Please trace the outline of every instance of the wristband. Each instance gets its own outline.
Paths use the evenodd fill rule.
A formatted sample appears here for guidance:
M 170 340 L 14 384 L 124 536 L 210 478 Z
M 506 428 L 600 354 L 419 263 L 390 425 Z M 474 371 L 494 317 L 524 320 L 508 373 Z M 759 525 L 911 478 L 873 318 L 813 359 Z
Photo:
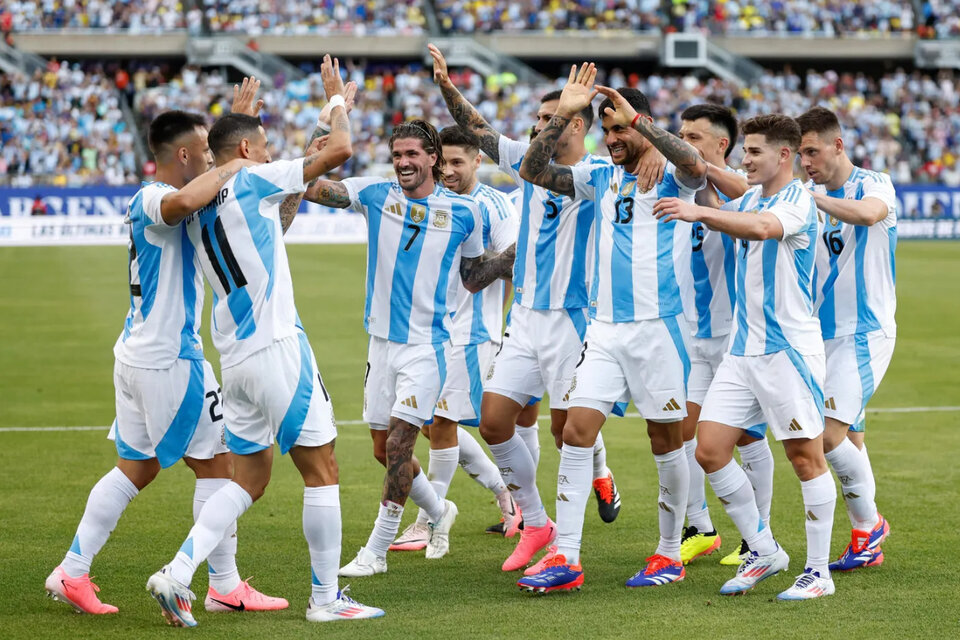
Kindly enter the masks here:
M 341 107 L 346 108 L 345 98 L 340 94 L 336 94 L 329 99 L 328 103 L 331 107 L 331 109 L 337 107 L 337 106 Z
M 637 123 L 641 116 L 641 114 L 637 113 L 633 119 L 631 123 L 631 128 L 635 128 L 636 123 Z

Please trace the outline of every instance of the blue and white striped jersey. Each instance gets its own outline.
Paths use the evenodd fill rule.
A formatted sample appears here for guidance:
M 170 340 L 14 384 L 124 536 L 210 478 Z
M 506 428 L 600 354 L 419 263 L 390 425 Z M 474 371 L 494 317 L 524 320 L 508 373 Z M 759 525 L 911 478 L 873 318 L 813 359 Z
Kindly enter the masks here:
M 187 239 L 183 224 L 168 225 L 162 220 L 160 204 L 164 194 L 176 191 L 174 187 L 160 183 L 144 183 L 128 205 L 126 222 L 130 223 L 129 263 L 130 306 L 122 332 L 114 347 L 115 358 L 130 366 L 154 369 L 169 368 L 178 359 L 202 360 L 204 356 L 198 330 L 203 301 L 203 285 L 192 246 Z
M 368 229 L 366 288 L 364 325 L 370 335 L 400 343 L 444 343 L 450 338 L 450 313 L 454 311 L 455 300 L 451 299 L 452 280 L 459 277 L 460 257 L 473 258 L 483 255 L 483 231 L 480 207 L 473 198 L 459 195 L 438 185 L 428 197 L 421 199 L 408 199 L 396 181 L 380 178 L 349 178 L 342 181 L 350 196 L 352 208 L 366 216 Z
M 594 248 L 591 235 L 594 227 L 595 204 L 593 199 L 568 198 L 522 180 L 519 175 L 519 168 L 530 144 L 514 141 L 502 136 L 499 140 L 499 168 L 510 176 L 522 190 L 520 224 L 513 278 L 516 302 L 526 307 L 536 309 L 584 309 L 589 303 L 588 285 Z M 587 154 L 575 167 L 609 165 L 606 160 Z
M 688 246 L 685 259 L 689 260 L 689 223 L 659 222 L 652 215 L 653 206 L 660 197 L 678 197 L 689 202 L 693 201 L 696 190 L 683 185 L 675 176 L 676 169 L 671 163 L 666 166 L 663 181 L 645 193 L 638 190 L 636 178 L 621 166 L 606 163 L 594 165 L 579 165 L 572 168 L 576 197 L 595 200 L 598 204 L 590 310 L 591 317 L 607 322 L 628 322 L 679 315 L 683 309 L 676 269 L 677 234 L 682 234 L 681 240 Z
M 199 257 L 203 273 L 214 294 L 211 334 L 214 344 L 221 355 L 221 368 L 233 366 L 276 341 L 295 335 L 302 329 L 295 306 L 292 283 L 279 214 L 279 206 L 286 196 L 304 191 L 303 158 L 290 161 L 280 161 L 244 168 L 226 182 L 213 202 L 187 219 L 186 227 L 190 241 Z
M 771 197 L 762 198 L 762 185 L 751 187 L 743 196 L 724 205 L 722 209 L 742 212 L 746 215 L 767 212 L 777 216 L 783 227 L 783 238 L 761 241 L 737 241 L 736 303 L 730 353 L 739 356 L 762 355 L 792 349 L 803 355 L 824 354 L 819 322 L 814 312 L 812 296 L 815 246 L 818 230 L 818 212 L 812 197 L 798 180 L 793 180 Z
M 454 345 L 474 345 L 493 340 L 498 344 L 502 341 L 503 323 L 504 281 L 499 279 L 478 293 L 472 294 L 463 287 L 458 276 L 451 279 L 456 286 L 455 312 L 451 329 L 451 340 Z M 477 201 L 480 206 L 483 229 L 482 235 L 484 248 L 496 253 L 502 252 L 516 242 L 518 230 L 518 217 L 513 204 L 506 194 L 490 186 L 479 183 L 469 195 Z
M 837 198 L 860 200 L 868 197 L 880 200 L 887 208 L 886 218 L 871 226 L 851 225 L 826 215 L 816 254 L 816 268 L 815 307 L 819 316 L 824 339 L 883 329 L 888 336 L 896 336 L 895 250 L 897 242 L 897 202 L 894 188 L 889 176 L 856 167 L 842 187 L 834 191 L 827 190 L 825 185 L 807 184 L 808 189 Z

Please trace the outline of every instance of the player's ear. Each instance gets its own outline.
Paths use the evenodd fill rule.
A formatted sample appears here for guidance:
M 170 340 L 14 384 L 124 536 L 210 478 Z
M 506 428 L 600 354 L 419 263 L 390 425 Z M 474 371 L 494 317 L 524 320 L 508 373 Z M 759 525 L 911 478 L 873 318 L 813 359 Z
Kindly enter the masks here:
M 242 138 L 239 144 L 239 153 L 240 157 L 245 158 L 250 158 L 250 141 L 246 138 Z
M 177 157 L 180 162 L 185 165 L 188 163 L 189 157 L 189 153 L 187 148 L 180 146 L 177 151 Z

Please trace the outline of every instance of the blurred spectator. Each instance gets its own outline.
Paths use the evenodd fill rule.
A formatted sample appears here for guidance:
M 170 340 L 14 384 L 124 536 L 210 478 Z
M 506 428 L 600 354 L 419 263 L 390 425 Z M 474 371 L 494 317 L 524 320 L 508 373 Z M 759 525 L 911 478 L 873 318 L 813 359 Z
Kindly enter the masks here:
M 38 216 L 47 215 L 48 212 L 46 204 L 43 201 L 41 196 L 37 195 L 34 200 L 31 206 L 31 216 Z

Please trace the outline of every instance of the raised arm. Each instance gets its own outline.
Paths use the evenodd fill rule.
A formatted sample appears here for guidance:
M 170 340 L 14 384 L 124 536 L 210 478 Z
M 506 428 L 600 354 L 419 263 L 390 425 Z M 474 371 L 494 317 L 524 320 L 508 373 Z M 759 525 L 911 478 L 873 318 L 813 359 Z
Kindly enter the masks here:
M 347 189 L 345 185 L 338 181 L 323 179 L 318 179 L 311 183 L 303 195 L 304 199 L 319 204 L 335 208 L 348 208 L 351 204 L 351 200 Z
M 811 192 L 818 208 L 825 213 L 849 224 L 865 226 L 871 226 L 885 219 L 889 213 L 888 205 L 878 198 L 872 197 L 866 197 L 861 200 L 854 200 L 837 198 L 815 192 Z
M 706 163 L 707 169 L 706 175 L 708 180 L 722 193 L 732 201 L 740 197 L 745 193 L 749 186 L 744 176 L 734 171 L 729 171 L 725 169 L 714 165 L 710 163 Z
M 221 187 L 242 168 L 257 164 L 247 159 L 236 158 L 219 167 L 216 167 L 197 177 L 181 189 L 167 193 L 162 198 L 160 204 L 161 215 L 165 223 L 172 226 L 177 224 L 209 203 L 216 197 Z
M 662 198 L 655 204 L 653 212 L 655 217 L 666 222 L 674 220 L 683 220 L 689 222 L 702 222 L 712 229 L 725 233 L 739 239 L 752 240 L 782 239 L 784 234 L 783 225 L 777 216 L 768 212 L 743 212 L 715 209 L 685 202 L 677 198 Z
M 432 44 L 428 44 L 428 50 L 434 62 L 434 81 L 439 87 L 451 115 L 459 126 L 471 131 L 480 138 L 481 150 L 495 162 L 499 164 L 499 143 L 500 135 L 460 93 L 449 78 L 446 60 L 438 48 Z
M 593 63 L 583 63 L 578 71 L 576 65 L 572 65 L 568 81 L 561 94 L 556 112 L 547 125 L 532 141 L 525 155 L 519 171 L 521 178 L 559 194 L 570 197 L 575 195 L 573 174 L 570 167 L 551 163 L 558 139 L 575 115 L 584 109 L 598 93 L 593 87 L 597 71 Z
M 516 255 L 516 244 L 512 245 L 497 255 L 488 251 L 483 255 L 473 258 L 461 258 L 459 271 L 463 285 L 471 293 L 477 293 L 498 279 L 504 277 L 511 278 L 512 270 Z
M 676 177 L 686 185 L 692 188 L 700 188 L 707 173 L 707 164 L 693 146 L 674 135 L 656 126 L 649 116 L 638 114 L 624 97 L 615 90 L 608 87 L 598 86 L 598 91 L 612 100 L 614 107 L 606 109 L 605 115 L 613 117 L 615 124 L 633 127 L 651 142 L 677 169 Z

